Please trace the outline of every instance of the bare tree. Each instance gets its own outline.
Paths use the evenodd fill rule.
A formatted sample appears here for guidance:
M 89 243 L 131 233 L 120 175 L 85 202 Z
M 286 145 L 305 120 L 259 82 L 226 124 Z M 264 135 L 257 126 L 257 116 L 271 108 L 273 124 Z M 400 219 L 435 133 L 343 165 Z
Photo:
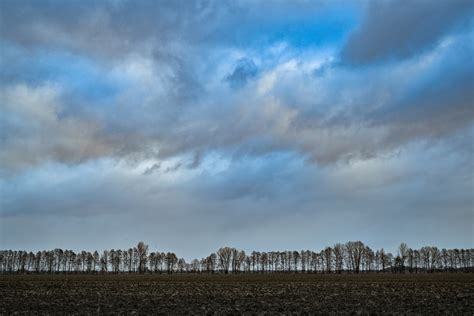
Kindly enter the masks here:
M 327 273 L 331 273 L 332 261 L 332 255 L 333 249 L 330 247 L 326 247 L 322 253 L 324 260 L 324 262 L 326 269 L 325 269 Z
M 220 266 L 226 275 L 229 271 L 233 250 L 233 248 L 227 247 L 222 247 L 224 248 L 220 248 L 217 252 L 217 256 L 219 261 Z
M 333 248 L 334 255 L 335 269 L 337 273 L 341 274 L 343 269 L 344 251 L 344 245 L 337 243 Z
M 176 267 L 177 261 L 178 263 L 178 259 L 177 257 L 174 253 L 168 252 L 165 256 L 165 263 L 167 270 L 168 274 L 170 274 L 174 272 Z
M 353 272 L 358 273 L 359 273 L 360 269 L 362 256 L 365 248 L 364 244 L 361 241 L 357 241 L 353 242 L 351 241 L 346 243 L 346 251 L 348 259 L 348 266 L 350 266 Z
M 205 258 L 205 264 L 207 273 L 214 273 L 216 269 L 217 257 L 218 256 L 214 253 L 212 253 L 212 254 Z
M 405 266 L 408 256 L 408 247 L 406 243 L 401 243 L 398 249 L 398 256 L 400 257 L 401 267 L 400 266 L 401 271 L 403 271 L 405 270 Z
M 426 246 L 419 249 L 410 249 L 403 242 L 398 249 L 397 256 L 385 252 L 383 248 L 375 252 L 361 242 L 357 241 L 334 245 L 318 252 L 308 250 L 296 251 L 279 251 L 261 252 L 253 251 L 249 257 L 244 252 L 234 248 L 226 247 L 200 260 L 195 259 L 189 264 L 183 259 L 178 259 L 174 253 L 152 252 L 148 254 L 148 246 L 141 242 L 134 248 L 127 250 L 104 250 L 100 256 L 98 251 L 91 252 L 83 251 L 76 253 L 71 250 L 63 250 L 58 248 L 48 251 L 39 251 L 35 253 L 26 251 L 0 250 L 0 273 L 95 273 L 99 270 L 103 273 L 111 273 L 130 272 L 143 273 L 148 271 L 152 273 L 160 273 L 164 271 L 171 273 L 177 271 L 182 273 L 189 272 L 195 273 L 205 271 L 212 274 L 218 268 L 225 273 L 255 272 L 260 273 L 278 273 L 314 272 L 329 273 L 333 271 L 341 274 L 344 269 L 358 273 L 362 272 L 369 273 L 373 271 L 382 272 L 402 272 L 417 273 L 421 271 L 426 272 L 473 272 L 474 255 L 474 249 L 444 249 L 440 250 L 434 246 Z
M 177 263 L 178 269 L 179 272 L 182 273 L 186 272 L 187 266 L 186 262 L 184 258 L 179 258 Z
M 143 273 L 146 272 L 147 261 L 148 257 L 148 245 L 144 244 L 141 240 L 137 245 L 136 250 L 137 248 L 138 265 L 138 269 L 139 273 Z
M 108 272 L 108 264 L 109 260 L 108 258 L 109 256 L 109 252 L 106 250 L 104 250 L 102 255 L 100 259 L 100 268 L 102 272 Z

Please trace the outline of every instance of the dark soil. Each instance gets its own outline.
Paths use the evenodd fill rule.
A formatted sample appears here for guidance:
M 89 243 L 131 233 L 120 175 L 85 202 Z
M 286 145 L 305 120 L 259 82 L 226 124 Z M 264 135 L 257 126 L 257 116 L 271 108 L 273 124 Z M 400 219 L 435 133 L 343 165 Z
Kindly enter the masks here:
M 222 275 L 6 275 L 0 275 L 0 314 L 23 313 L 104 314 L 110 313 L 169 314 L 332 314 L 336 313 L 355 314 L 435 314 L 474 315 L 474 274 L 459 274 L 394 275 L 390 274 L 378 275 Z

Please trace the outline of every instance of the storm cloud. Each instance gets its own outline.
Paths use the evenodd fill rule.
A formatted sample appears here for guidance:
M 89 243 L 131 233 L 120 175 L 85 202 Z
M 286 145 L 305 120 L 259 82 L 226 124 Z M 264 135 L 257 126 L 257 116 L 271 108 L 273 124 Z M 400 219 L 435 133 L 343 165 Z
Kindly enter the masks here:
M 424 51 L 432 49 L 442 38 L 451 32 L 458 32 L 466 28 L 472 27 L 472 18 L 474 11 L 473 1 L 465 0 L 441 1 L 435 4 L 430 0 L 402 1 L 389 0 L 387 1 L 369 1 L 366 16 L 358 29 L 351 34 L 341 54 L 349 63 L 360 64 L 368 64 L 372 62 L 411 57 Z

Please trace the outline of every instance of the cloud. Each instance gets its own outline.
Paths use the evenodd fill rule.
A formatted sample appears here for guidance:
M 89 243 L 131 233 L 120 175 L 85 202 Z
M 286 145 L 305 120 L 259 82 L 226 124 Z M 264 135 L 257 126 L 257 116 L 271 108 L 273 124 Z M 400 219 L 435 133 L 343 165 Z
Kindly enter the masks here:
M 15 1 L 2 1 L 2 20 L 1 37 L 31 48 L 39 46 L 72 50 L 80 53 L 98 57 L 117 58 L 135 51 L 149 51 L 166 43 L 172 43 L 180 35 L 185 36 L 189 40 L 200 40 L 200 32 L 206 35 L 206 28 L 199 28 L 195 27 L 214 15 L 215 5 L 211 3 L 202 5 L 198 2 L 191 1 L 185 3 L 144 1 L 137 3 L 130 1 L 104 1 L 99 3 L 92 1 L 71 1 L 66 4 L 58 5 L 57 1 L 51 0 L 40 3 L 29 1 L 24 1 L 20 4 Z M 164 52 L 170 46 L 164 45 Z M 179 15 L 174 14 L 179 11 Z
M 431 51 L 402 62 L 379 65 L 360 70 L 349 68 L 333 63 L 323 73 L 315 77 L 314 72 L 327 64 L 327 58 L 319 56 L 300 56 L 294 51 L 283 58 L 279 55 L 273 65 L 268 65 L 256 76 L 244 86 L 230 91 L 220 79 L 223 74 L 218 71 L 206 73 L 207 81 L 214 84 L 186 83 L 195 80 L 194 71 L 187 66 L 169 66 L 167 62 L 141 57 L 128 58 L 119 66 L 110 69 L 105 78 L 119 76 L 124 83 L 109 104 L 101 104 L 85 95 L 72 98 L 78 106 L 67 100 L 69 96 L 57 87 L 54 93 L 40 92 L 47 89 L 22 85 L 5 87 L 5 104 L 13 104 L 4 110 L 11 116 L 21 108 L 14 105 L 19 102 L 30 109 L 42 109 L 50 115 L 50 120 L 40 125 L 42 132 L 38 134 L 30 123 L 20 127 L 23 133 L 13 132 L 20 128 L 17 121 L 6 120 L 4 143 L 9 144 L 3 154 L 4 168 L 37 165 L 48 160 L 76 164 L 88 159 L 107 157 L 137 161 L 150 158 L 165 159 L 189 154 L 197 157 L 192 164 L 197 167 L 203 157 L 213 152 L 221 152 L 237 158 L 249 155 L 263 156 L 276 151 L 293 151 L 318 164 L 332 164 L 344 161 L 371 158 L 400 148 L 412 142 L 431 142 L 460 133 L 474 121 L 474 114 L 469 102 L 472 98 L 472 47 L 466 39 L 472 34 L 468 32 L 447 39 Z M 250 62 L 241 60 L 228 78 L 242 82 Z M 26 140 L 31 141 L 35 155 L 28 154 L 28 147 L 16 146 Z M 77 128 L 83 132 L 82 137 L 72 131 Z M 175 70 L 183 67 L 184 74 Z
M 248 80 L 256 76 L 258 72 L 258 68 L 252 59 L 244 58 L 238 60 L 233 72 L 229 74 L 225 77 L 225 81 L 227 81 L 232 88 L 239 88 L 245 85 Z
M 366 64 L 394 59 L 411 57 L 436 46 L 443 36 L 456 29 L 467 28 L 474 13 L 474 2 L 466 0 L 439 1 L 435 2 L 427 0 L 403 1 L 387 0 L 389 1 L 370 1 L 367 7 L 367 12 L 360 26 L 349 38 L 342 51 L 343 61 L 352 64 Z
M 161 164 L 159 163 L 154 163 L 152 166 L 147 168 L 143 173 L 145 175 L 150 175 L 155 171 L 159 170 L 161 166 Z
M 115 144 L 101 134 L 100 123 L 93 120 L 85 120 L 75 117 L 64 116 L 60 92 L 56 86 L 45 86 L 34 88 L 23 85 L 15 85 L 3 88 L 3 92 L 0 97 L 0 106 L 2 134 L 0 158 L 1 170 L 7 172 L 23 168 L 29 165 L 37 165 L 49 161 L 56 161 L 66 163 L 79 163 L 85 160 L 107 156 L 115 150 Z
M 285 40 L 302 42 L 309 33 L 313 41 L 328 35 L 327 30 L 319 25 L 335 25 L 331 31 L 341 33 L 347 26 L 346 20 L 334 15 L 340 11 L 340 2 L 296 0 L 290 4 L 282 2 L 272 6 L 266 1 L 184 1 L 186 2 L 144 0 L 139 2 L 124 0 L 119 1 L 109 0 L 99 2 L 75 0 L 59 4 L 54 0 L 38 2 L 25 0 L 16 1 L 8 0 L 1 3 L 0 18 L 0 36 L 4 39 L 30 48 L 45 47 L 52 49 L 63 49 L 109 61 L 131 54 L 149 54 L 155 51 L 166 54 L 191 47 L 252 46 L 259 42 L 273 42 Z M 315 15 L 318 19 L 315 24 Z M 303 26 L 300 21 L 306 22 Z
M 387 244 L 400 242 L 400 232 L 412 241 L 462 242 L 469 239 L 467 225 L 472 222 L 472 142 L 474 119 L 473 106 L 473 24 L 468 21 L 471 3 L 460 1 L 430 3 L 419 1 L 408 3 L 390 2 L 349 3 L 335 1 L 327 2 L 209 1 L 101 1 L 5 1 L 0 1 L 0 89 L 0 166 L 1 174 L 0 245 L 24 245 L 57 246 L 57 232 L 73 232 L 68 242 L 86 239 L 100 247 L 121 247 L 140 239 L 158 241 L 163 248 L 202 256 L 223 244 L 269 248 L 276 242 L 283 247 L 319 247 L 351 239 L 379 240 L 388 231 Z M 364 10 L 368 10 L 357 31 L 352 28 Z M 450 223 L 443 237 L 435 227 Z M 409 216 L 413 225 L 405 225 Z
M 287 153 L 274 154 L 263 158 L 248 157 L 236 164 L 223 156 L 206 159 L 198 169 L 182 169 L 173 173 L 158 169 L 148 176 L 143 175 L 146 165 L 133 167 L 110 160 L 89 162 L 75 168 L 54 164 L 27 174 L 0 180 L 1 189 L 4 195 L 0 216 L 1 246 L 8 248 L 26 247 L 30 249 L 56 247 L 78 248 L 85 247 L 108 248 L 127 247 L 139 238 L 149 242 L 158 250 L 170 249 L 188 257 L 201 257 L 227 243 L 247 250 L 285 248 L 320 249 L 324 246 L 352 239 L 358 236 L 373 247 L 397 246 L 400 241 L 400 230 L 411 245 L 429 242 L 441 246 L 469 241 L 472 198 L 472 176 L 466 176 L 464 157 L 451 150 L 449 142 L 443 142 L 427 150 L 422 146 L 414 145 L 396 155 L 386 156 L 334 167 L 319 168 L 303 162 L 300 157 Z M 22 232 L 22 238 L 15 237 L 12 228 Z M 379 235 L 388 230 L 392 233 L 381 239 Z M 443 234 L 433 228 L 443 224 Z M 163 166 L 174 165 L 174 161 L 166 161 Z M 139 232 L 131 227 L 140 227 Z

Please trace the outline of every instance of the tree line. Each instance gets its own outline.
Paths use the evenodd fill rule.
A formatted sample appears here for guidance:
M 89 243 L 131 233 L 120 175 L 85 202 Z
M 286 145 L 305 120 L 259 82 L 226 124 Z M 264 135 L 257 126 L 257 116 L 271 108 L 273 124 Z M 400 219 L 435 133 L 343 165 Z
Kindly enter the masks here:
M 5 250 L 0 251 L 0 273 L 169 273 L 273 273 L 422 273 L 445 272 L 474 272 L 474 249 L 440 249 L 431 245 L 417 249 L 410 248 L 403 242 L 399 247 L 395 255 L 382 249 L 375 251 L 360 241 L 350 241 L 344 244 L 338 243 L 331 247 L 327 247 L 318 252 L 309 250 L 293 251 L 273 251 L 265 252 L 253 251 L 247 255 L 243 250 L 230 247 L 224 247 L 201 259 L 194 259 L 189 262 L 172 252 L 152 252 L 144 242 L 139 242 L 136 247 L 123 250 L 109 250 L 89 252 L 57 249 L 34 252 Z

